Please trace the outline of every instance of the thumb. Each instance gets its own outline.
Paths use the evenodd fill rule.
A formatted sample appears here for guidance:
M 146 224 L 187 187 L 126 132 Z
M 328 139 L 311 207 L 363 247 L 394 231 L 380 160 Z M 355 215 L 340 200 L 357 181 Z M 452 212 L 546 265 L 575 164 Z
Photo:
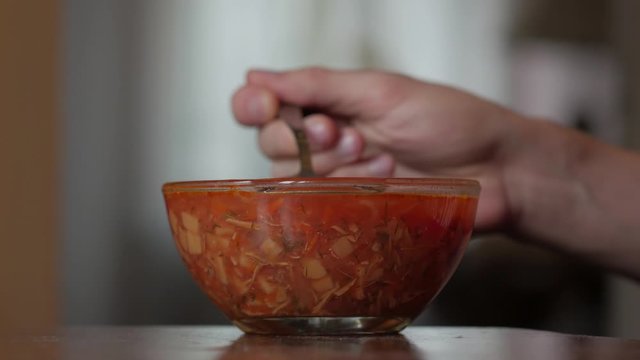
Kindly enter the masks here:
M 250 70 L 247 76 L 247 82 L 252 85 L 262 86 L 273 92 L 281 101 L 339 116 L 350 117 L 364 116 L 382 106 L 388 105 L 392 99 L 399 95 L 392 92 L 399 88 L 393 84 L 394 77 L 388 74 L 370 71 L 329 70 L 324 68 L 313 67 L 283 72 L 277 72 L 261 70 Z

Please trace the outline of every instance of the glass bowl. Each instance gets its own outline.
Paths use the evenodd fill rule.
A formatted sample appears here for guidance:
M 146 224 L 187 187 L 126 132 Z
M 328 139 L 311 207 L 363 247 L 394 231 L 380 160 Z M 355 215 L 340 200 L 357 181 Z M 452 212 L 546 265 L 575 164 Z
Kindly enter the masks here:
M 459 263 L 472 231 L 480 188 L 476 181 L 457 179 L 432 179 L 314 178 L 310 179 L 280 179 L 179 182 L 164 184 L 163 190 L 170 226 L 180 255 L 197 284 L 232 322 L 247 333 L 274 334 L 374 334 L 400 331 L 419 315 L 446 283 Z

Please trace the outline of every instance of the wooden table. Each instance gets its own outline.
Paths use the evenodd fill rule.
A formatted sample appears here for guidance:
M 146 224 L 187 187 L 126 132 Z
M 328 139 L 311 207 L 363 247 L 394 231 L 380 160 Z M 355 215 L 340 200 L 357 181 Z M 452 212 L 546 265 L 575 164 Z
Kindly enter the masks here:
M 635 340 L 569 335 L 541 331 L 501 328 L 409 327 L 399 335 L 344 337 L 286 337 L 245 335 L 235 328 L 226 326 L 190 327 L 165 326 L 161 327 L 73 327 L 36 335 L 34 332 L 2 337 L 0 341 L 0 359 L 205 359 L 209 360 L 220 359 L 408 359 L 450 360 L 461 359 L 542 359 L 549 360 L 572 359 L 640 359 L 640 340 Z

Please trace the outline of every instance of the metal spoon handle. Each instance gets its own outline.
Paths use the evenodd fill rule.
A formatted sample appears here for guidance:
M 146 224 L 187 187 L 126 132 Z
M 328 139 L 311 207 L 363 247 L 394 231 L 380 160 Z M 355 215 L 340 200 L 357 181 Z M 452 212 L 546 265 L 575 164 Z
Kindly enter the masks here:
M 300 164 L 300 170 L 298 174 L 299 177 L 313 177 L 317 175 L 313 171 L 311 160 L 311 154 L 307 137 L 304 131 L 303 114 L 302 109 L 298 107 L 286 104 L 281 104 L 279 112 L 279 118 L 283 119 L 286 122 L 293 132 L 295 137 L 298 148 L 298 152 Z

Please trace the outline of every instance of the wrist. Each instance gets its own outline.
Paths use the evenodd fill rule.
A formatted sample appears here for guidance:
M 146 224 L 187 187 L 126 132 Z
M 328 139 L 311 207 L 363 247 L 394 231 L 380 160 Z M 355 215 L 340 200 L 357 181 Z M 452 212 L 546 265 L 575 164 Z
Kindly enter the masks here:
M 572 224 L 584 214 L 580 214 L 591 205 L 588 192 L 577 174 L 590 156 L 591 148 L 587 138 L 575 131 L 541 119 L 528 118 L 514 113 L 512 122 L 514 130 L 505 156 L 503 173 L 506 193 L 510 211 L 508 229 L 520 238 L 553 245 L 574 237 Z

